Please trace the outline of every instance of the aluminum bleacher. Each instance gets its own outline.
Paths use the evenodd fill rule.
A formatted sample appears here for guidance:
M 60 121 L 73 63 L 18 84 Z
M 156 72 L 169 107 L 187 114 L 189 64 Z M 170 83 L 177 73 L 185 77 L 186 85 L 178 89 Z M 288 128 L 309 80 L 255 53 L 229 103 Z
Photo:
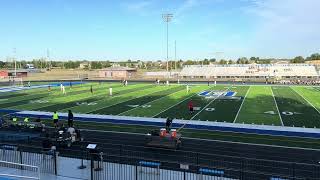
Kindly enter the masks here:
M 318 73 L 315 66 L 307 64 L 250 64 L 246 65 L 195 65 L 185 66 L 180 73 L 180 77 L 204 77 L 208 78 L 213 77 L 226 77 L 226 76 L 243 78 L 241 77 L 319 77 Z

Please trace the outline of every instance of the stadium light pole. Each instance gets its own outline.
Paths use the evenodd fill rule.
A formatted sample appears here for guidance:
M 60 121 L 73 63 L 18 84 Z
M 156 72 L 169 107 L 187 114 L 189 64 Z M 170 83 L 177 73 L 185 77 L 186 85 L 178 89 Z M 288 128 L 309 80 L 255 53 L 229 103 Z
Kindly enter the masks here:
M 167 67 L 167 74 L 169 71 L 169 65 L 168 67 L 169 63 L 168 65 L 169 58 L 169 54 L 168 56 L 169 52 L 169 23 L 172 19 L 173 18 L 173 14 L 168 13 L 166 14 L 162 14 L 162 17 L 165 23 L 166 23 L 167 37 L 167 60 L 166 58 L 167 63 L 166 61 Z

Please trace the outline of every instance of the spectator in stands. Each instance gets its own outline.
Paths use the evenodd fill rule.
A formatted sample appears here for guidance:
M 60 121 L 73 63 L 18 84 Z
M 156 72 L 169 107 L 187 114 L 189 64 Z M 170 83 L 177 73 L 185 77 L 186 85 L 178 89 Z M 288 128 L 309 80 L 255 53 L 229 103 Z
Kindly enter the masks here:
M 77 137 L 76 131 L 74 127 L 70 126 L 67 130 L 67 133 L 69 133 L 71 138 L 71 142 L 75 142 L 76 141 L 76 137 Z
M 75 135 L 76 132 L 74 127 L 70 126 L 67 130 L 67 131 L 71 136 Z
M 4 121 L 3 117 L 0 117 L 0 127 L 2 127 L 2 126 L 4 122 Z
M 12 116 L 12 123 L 13 125 L 17 125 L 18 121 L 18 119 L 15 115 L 13 118 Z
M 71 110 L 68 110 L 68 127 L 72 127 L 73 125 L 73 118 L 74 118 L 73 114 Z

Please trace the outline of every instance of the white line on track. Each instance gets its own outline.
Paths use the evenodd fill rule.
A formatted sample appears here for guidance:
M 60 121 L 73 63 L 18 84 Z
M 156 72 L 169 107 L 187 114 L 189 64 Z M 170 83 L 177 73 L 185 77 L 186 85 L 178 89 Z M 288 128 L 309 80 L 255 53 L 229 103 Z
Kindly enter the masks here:
M 105 106 L 101 107 L 103 108 L 98 108 L 92 111 L 87 112 L 85 113 L 89 113 L 99 110 L 110 107 L 116 105 L 126 102 L 128 102 L 128 101 L 136 99 L 141 97 L 150 95 L 154 93 L 160 92 L 161 91 L 165 91 L 162 89 L 158 91 L 154 91 L 150 93 L 141 95 L 142 96 L 137 96 L 133 98 L 127 100 L 121 101 L 117 103 L 111 105 Z M 122 95 L 128 94 L 130 93 L 126 93 Z M 116 96 L 118 97 L 122 96 L 120 95 L 121 96 Z M 113 96 L 112 98 L 114 98 Z
M 183 91 L 186 91 L 184 90 L 178 90 L 180 91 L 176 91 L 172 93 L 166 95 L 160 98 L 158 98 L 152 101 L 150 101 L 142 105 L 142 106 L 146 105 L 150 105 L 149 104 L 162 99 L 170 95 Z M 120 116 L 126 113 L 134 110 L 140 108 L 139 106 L 137 107 L 136 107 L 132 109 L 130 109 L 121 113 L 117 114 Z
M 231 141 L 221 140 L 209 139 L 195 138 L 187 137 L 183 137 L 183 139 L 188 140 L 186 139 L 195 140 L 211 142 L 219 142 L 236 144 L 247 145 L 252 145 L 264 147 L 273 147 L 280 148 L 293 149 L 308 150 L 315 151 L 319 152 L 320 150 L 318 149 L 308 148 L 298 147 L 294 147 L 277 145 L 261 144 L 254 143 L 250 143 Z M 101 132 L 119 134 L 135 135 L 139 135 L 144 136 L 147 135 L 142 133 L 124 132 L 115 131 L 99 130 L 83 129 L 79 129 L 82 131 L 95 132 Z M 278 136 L 281 137 L 288 137 L 286 136 Z
M 309 101 L 302 95 L 300 93 L 290 86 L 290 88 L 300 96 L 307 102 L 320 114 L 320 111 Z
M 272 87 L 270 87 L 272 94 L 272 96 L 274 100 L 276 107 L 276 108 L 278 112 L 279 117 L 281 122 L 281 125 L 284 126 L 284 124 L 279 110 L 278 105 L 276 101 L 275 96 L 273 92 Z
M 202 109 L 191 118 L 190 120 L 192 120 L 204 110 L 210 105 L 223 94 L 229 90 L 231 88 L 232 88 L 233 85 L 232 85 L 229 87 L 219 95 L 211 101 Z
M 245 100 L 246 100 L 246 98 L 250 90 L 251 86 L 249 86 L 249 89 L 248 89 L 244 98 L 237 113 L 235 118 L 233 122 L 234 123 L 235 123 L 239 115 Z

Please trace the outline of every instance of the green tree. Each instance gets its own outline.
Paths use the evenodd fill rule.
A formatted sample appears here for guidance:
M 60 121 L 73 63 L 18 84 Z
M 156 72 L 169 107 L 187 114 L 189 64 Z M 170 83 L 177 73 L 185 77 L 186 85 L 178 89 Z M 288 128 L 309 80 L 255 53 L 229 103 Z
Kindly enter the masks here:
M 211 58 L 209 61 L 211 62 L 209 63 L 215 63 L 216 61 L 216 59 L 215 58 Z
M 229 62 L 227 61 L 223 59 L 222 58 L 219 62 L 219 64 L 227 64 Z
M 101 62 L 97 61 L 92 61 L 91 64 L 91 69 L 102 69 L 103 68 L 103 64 Z
M 320 60 L 320 54 L 319 53 L 315 53 L 313 54 L 309 57 L 307 57 L 307 60 Z
M 185 65 L 194 65 L 195 63 L 195 62 L 191 60 L 187 60 L 184 64 Z
M 293 63 L 304 63 L 305 61 L 305 60 L 302 56 L 298 56 L 296 57 L 289 62 Z
M 246 57 L 242 57 L 237 60 L 237 64 L 249 64 L 249 61 Z
M 6 63 L 2 61 L 0 61 L 0 68 L 5 68 Z
M 208 59 L 204 59 L 202 62 L 203 65 L 209 65 L 210 63 L 210 61 Z

